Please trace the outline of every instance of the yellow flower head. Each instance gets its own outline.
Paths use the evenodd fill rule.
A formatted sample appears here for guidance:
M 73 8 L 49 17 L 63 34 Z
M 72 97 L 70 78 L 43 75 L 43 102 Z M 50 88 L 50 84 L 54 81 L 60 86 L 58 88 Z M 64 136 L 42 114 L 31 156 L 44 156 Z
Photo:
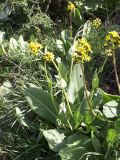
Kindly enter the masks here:
M 76 62 L 80 62 L 81 61 L 81 57 L 78 55 L 79 54 L 75 52 L 73 55 L 73 60 Z
M 34 55 L 38 55 L 40 49 L 41 50 L 43 48 L 42 44 L 35 42 L 30 42 L 29 46 Z
M 105 51 L 105 55 L 108 56 L 112 56 L 113 50 L 111 49 L 106 49 Z
M 68 2 L 67 10 L 69 11 L 73 11 L 75 9 L 75 5 L 71 2 Z
M 73 55 L 73 59 L 77 62 L 83 61 L 81 62 L 86 61 L 90 61 L 91 57 L 90 58 L 89 54 L 92 50 L 91 51 L 91 46 L 90 45 L 85 38 L 80 38 L 82 39 L 78 39 L 75 43 L 75 53 Z
M 92 51 L 91 50 L 91 46 L 90 45 L 85 38 L 80 38 L 82 39 L 78 39 L 77 44 L 78 50 L 80 46 L 80 48 L 82 48 L 88 52 Z
M 54 56 L 53 52 L 51 52 L 47 51 L 43 56 L 43 58 L 46 62 L 50 62 L 54 60 Z
M 100 27 L 102 23 L 101 19 L 97 18 L 96 19 L 92 21 L 92 26 L 97 29 L 98 28 Z
M 110 31 L 105 37 L 105 44 L 104 45 L 105 47 L 109 47 L 113 49 L 120 47 L 120 37 L 118 33 L 119 32 L 114 31 Z
M 112 31 L 110 32 L 106 35 L 106 39 L 107 41 L 112 40 L 113 42 L 113 38 L 115 41 L 115 39 L 119 39 L 120 38 L 118 33 L 116 31 Z

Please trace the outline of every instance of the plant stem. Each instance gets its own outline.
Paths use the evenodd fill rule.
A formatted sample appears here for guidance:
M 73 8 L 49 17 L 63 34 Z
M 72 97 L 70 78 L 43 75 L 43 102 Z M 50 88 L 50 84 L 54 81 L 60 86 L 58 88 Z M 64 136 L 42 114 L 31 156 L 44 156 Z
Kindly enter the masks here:
M 73 117 L 73 115 L 70 105 L 67 94 L 64 88 L 63 87 L 63 91 L 67 104 L 67 108 L 71 116 Z M 57 71 L 61 81 L 62 78 L 61 75 L 57 66 L 55 62 L 53 61 L 52 61 Z
M 115 56 L 115 52 L 114 51 L 112 55 L 113 57 L 113 62 L 115 74 L 117 86 L 119 94 L 120 94 L 120 84 L 118 75 L 117 70 L 116 60 Z
M 72 12 L 70 12 L 70 29 L 72 33 Z
M 83 75 L 83 79 L 85 91 L 87 102 L 88 102 L 89 108 L 92 114 L 93 113 L 94 114 L 93 110 L 92 109 L 91 103 L 87 92 L 87 87 L 85 77 L 84 71 L 84 67 L 82 63 L 81 67 Z
M 56 112 L 57 114 L 58 112 L 58 110 L 56 106 L 55 101 L 53 94 L 52 85 L 48 76 L 46 65 L 46 62 L 44 62 L 45 72 L 46 79 L 48 83 L 48 86 L 52 100 L 53 104 L 54 104 L 54 108 Z
M 102 72 L 106 63 L 108 57 L 106 56 L 103 62 L 102 67 L 101 65 L 98 71 L 98 74 Z
M 45 73 L 46 79 L 48 83 L 48 87 L 51 92 L 51 90 L 50 82 L 47 71 L 46 62 L 44 62 Z
M 73 66 L 73 57 L 71 61 L 70 71 L 70 75 L 69 79 L 71 79 L 71 77 Z
M 63 92 L 65 96 L 67 104 L 68 111 L 69 111 L 72 117 L 73 117 L 73 115 L 70 104 L 68 98 L 67 94 L 64 88 L 63 91 Z
M 109 146 L 106 152 L 105 156 L 105 160 L 109 159 L 108 158 L 109 152 L 111 147 Z

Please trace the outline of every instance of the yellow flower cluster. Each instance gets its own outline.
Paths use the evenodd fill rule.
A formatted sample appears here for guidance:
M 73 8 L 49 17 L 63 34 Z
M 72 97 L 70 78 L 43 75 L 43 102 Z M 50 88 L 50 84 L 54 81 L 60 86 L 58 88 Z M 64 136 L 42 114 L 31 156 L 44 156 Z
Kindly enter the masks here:
M 43 58 L 46 62 L 50 62 L 54 60 L 54 56 L 53 52 L 51 52 L 47 51 L 43 56 Z
M 75 9 L 75 5 L 71 2 L 68 2 L 67 10 L 69 11 L 73 11 Z
M 110 47 L 113 51 L 115 48 L 119 48 L 120 46 L 120 37 L 118 33 L 119 32 L 113 31 L 112 31 L 108 33 L 105 38 L 105 42 L 104 46 L 106 47 Z
M 97 18 L 96 19 L 92 21 L 92 26 L 97 29 L 98 28 L 100 27 L 102 23 L 101 19 Z
M 90 58 L 89 54 L 92 50 L 91 51 L 91 46 L 90 45 L 85 38 L 80 38 L 82 39 L 78 39 L 75 43 L 75 47 L 74 45 L 75 49 L 75 51 L 73 55 L 73 58 L 75 62 L 77 62 L 90 61 L 91 57 Z
M 112 56 L 112 52 L 113 53 L 112 49 L 105 49 L 105 55 L 110 56 Z
M 43 48 L 42 44 L 35 42 L 30 42 L 29 46 L 31 50 L 34 54 L 34 55 L 38 55 L 39 51 L 39 50 Z

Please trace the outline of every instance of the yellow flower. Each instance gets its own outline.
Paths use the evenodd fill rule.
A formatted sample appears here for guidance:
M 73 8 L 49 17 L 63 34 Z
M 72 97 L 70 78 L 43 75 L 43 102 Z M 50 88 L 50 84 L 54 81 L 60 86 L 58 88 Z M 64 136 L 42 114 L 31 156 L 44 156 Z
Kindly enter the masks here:
M 105 40 L 108 41 L 114 42 L 119 39 L 120 39 L 119 35 L 116 31 L 112 31 L 110 32 L 106 35 Z
M 80 38 L 82 39 L 78 39 L 75 43 L 74 46 L 75 44 L 75 51 L 73 55 L 73 57 L 74 61 L 78 62 L 83 61 L 81 62 L 86 61 L 90 61 L 91 57 L 90 58 L 89 54 L 92 50 L 91 51 L 91 46 L 90 45 L 85 38 Z
M 47 51 L 43 56 L 43 58 L 46 62 L 50 62 L 54 60 L 54 56 L 53 52 L 51 52 Z
M 100 27 L 102 23 L 101 19 L 97 18 L 96 19 L 92 21 L 92 26 L 97 29 L 98 28 Z
M 75 52 L 73 55 L 73 60 L 76 62 L 80 62 L 81 61 L 81 57 L 78 55 L 79 54 Z
M 91 57 L 89 55 L 85 54 L 84 57 L 84 59 L 82 60 L 86 61 L 90 61 L 91 59 Z
M 78 48 L 81 47 L 85 49 L 83 50 L 87 50 L 85 51 L 89 52 L 91 51 L 91 46 L 90 45 L 85 38 L 80 38 L 82 39 L 78 39 Z
M 112 56 L 113 50 L 111 49 L 106 49 L 105 51 L 105 55 L 110 56 Z
M 40 49 L 41 50 L 43 48 L 42 44 L 35 42 L 30 42 L 29 46 L 34 55 L 38 55 Z
M 111 39 L 110 36 L 111 35 L 106 35 L 105 40 L 108 41 Z
M 116 31 L 113 31 L 109 32 L 109 35 L 115 38 L 118 38 L 119 36 L 119 35 Z
M 109 47 L 113 49 L 120 47 L 120 37 L 118 33 L 119 32 L 114 31 L 110 31 L 105 37 L 105 44 L 104 45 L 105 47 Z
M 67 10 L 69 11 L 73 11 L 75 9 L 75 5 L 71 2 L 68 2 Z

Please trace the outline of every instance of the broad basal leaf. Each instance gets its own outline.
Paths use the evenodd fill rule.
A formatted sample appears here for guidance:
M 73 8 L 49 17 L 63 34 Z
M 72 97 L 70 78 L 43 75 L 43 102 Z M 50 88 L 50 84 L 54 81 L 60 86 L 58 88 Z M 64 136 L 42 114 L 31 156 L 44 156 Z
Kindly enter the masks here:
M 43 131 L 43 134 L 47 141 L 49 145 L 50 149 L 56 152 L 59 152 L 59 150 L 65 147 L 65 141 L 64 140 L 66 136 L 65 135 L 64 130 L 56 129 L 53 129 L 49 130 Z
M 91 142 L 91 138 L 90 140 L 89 137 L 86 136 L 81 134 L 75 134 L 71 136 L 70 135 L 67 139 L 67 142 L 66 147 L 60 150 L 59 155 L 60 155 L 62 160 L 78 160 L 86 153 L 92 150 L 92 151 L 94 150 Z M 85 160 L 84 157 L 83 160 Z
M 25 94 L 27 101 L 34 112 L 42 117 L 46 120 L 50 122 L 55 123 L 57 118 L 58 111 L 58 107 L 52 99 L 49 93 L 41 89 L 37 88 L 28 88 L 27 90 L 26 88 Z

